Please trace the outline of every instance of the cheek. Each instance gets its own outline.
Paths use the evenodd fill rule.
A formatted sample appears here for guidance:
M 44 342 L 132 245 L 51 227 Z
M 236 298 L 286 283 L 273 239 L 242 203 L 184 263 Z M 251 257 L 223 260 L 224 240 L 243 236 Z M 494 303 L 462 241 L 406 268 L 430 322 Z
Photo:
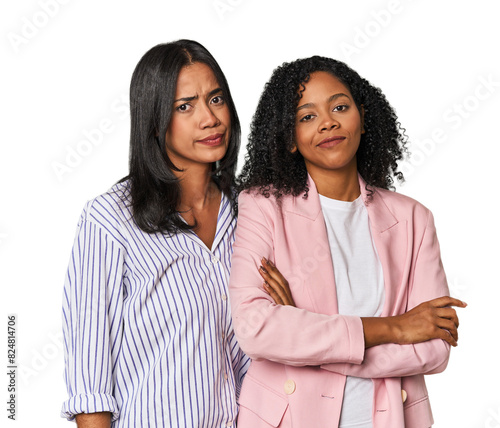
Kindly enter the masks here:
M 226 105 L 224 109 L 223 109 L 219 118 L 223 124 L 225 124 L 228 130 L 232 129 L 231 128 L 231 117 L 229 109 Z
M 166 133 L 166 145 L 175 145 L 176 142 L 182 141 L 183 137 L 185 137 L 186 133 L 185 121 L 176 118 L 172 119 Z
M 295 133 L 295 141 L 298 149 L 301 154 L 303 150 L 307 148 L 309 140 L 310 140 L 310 136 L 306 129 L 303 128 L 305 127 L 300 127 L 300 129 L 296 128 Z
M 349 122 L 350 122 L 350 127 L 354 135 L 355 134 L 361 134 L 363 131 L 362 123 L 360 115 L 358 113 L 351 118 Z

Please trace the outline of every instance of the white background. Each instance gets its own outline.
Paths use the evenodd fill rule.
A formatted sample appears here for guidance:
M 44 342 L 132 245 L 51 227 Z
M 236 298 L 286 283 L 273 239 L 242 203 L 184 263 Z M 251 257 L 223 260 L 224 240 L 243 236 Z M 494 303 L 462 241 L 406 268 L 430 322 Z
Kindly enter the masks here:
M 284 61 L 319 54 L 343 60 L 383 91 L 395 108 L 412 142 L 413 157 L 404 164 L 408 182 L 398 190 L 417 199 L 433 210 L 452 295 L 467 301 L 470 307 L 460 311 L 460 340 L 444 373 L 427 378 L 437 428 L 500 428 L 499 324 L 498 320 L 500 252 L 497 245 L 500 237 L 498 177 L 500 148 L 498 132 L 500 105 L 499 17 L 495 1 L 329 1 L 209 0 L 203 1 L 25 0 L 3 2 L 0 11 L 1 49 L 0 241 L 1 313 L 4 335 L 0 341 L 2 368 L 7 366 L 7 314 L 18 314 L 18 421 L 7 420 L 7 375 L 0 380 L 1 426 L 71 426 L 58 415 L 65 396 L 61 326 L 62 285 L 79 214 L 85 202 L 103 192 L 127 173 L 129 123 L 126 103 L 131 74 L 140 57 L 154 44 L 190 37 L 204 44 L 218 60 L 227 77 L 242 122 L 244 148 L 249 122 L 263 87 L 273 69 Z

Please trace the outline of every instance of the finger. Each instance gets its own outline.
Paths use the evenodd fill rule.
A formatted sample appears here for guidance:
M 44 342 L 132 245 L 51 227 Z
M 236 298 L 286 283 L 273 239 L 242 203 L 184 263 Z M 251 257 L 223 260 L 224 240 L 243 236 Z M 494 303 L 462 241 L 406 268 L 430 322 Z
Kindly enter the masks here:
M 276 269 L 276 267 L 273 262 L 264 257 L 263 257 L 261 261 L 262 263 L 266 265 L 272 269 Z
M 281 281 L 270 274 L 269 271 L 262 266 L 260 266 L 259 271 L 259 272 L 266 282 L 272 286 L 277 292 L 280 288 L 284 291 L 284 287 Z
M 264 283 L 263 285 L 265 290 L 269 294 L 276 304 L 283 305 L 283 302 L 278 293 L 276 293 L 274 289 L 271 288 L 268 284 Z
M 286 280 L 278 269 L 270 262 L 265 258 L 262 258 L 262 261 L 264 269 L 268 272 L 270 276 L 279 281 L 282 283 L 288 282 Z
M 260 275 L 266 279 L 271 277 L 270 276 L 267 270 L 262 266 L 259 267 L 259 273 L 262 274 Z
M 460 326 L 459 325 L 459 320 L 457 314 L 455 310 L 451 308 L 437 308 L 435 314 L 441 318 L 452 320 L 456 327 Z
M 266 280 L 273 278 L 274 280 L 275 276 L 272 273 L 268 267 L 267 268 L 261 265 L 259 268 L 259 272 L 260 272 L 262 277 Z
M 270 277 L 268 277 L 266 281 L 266 282 L 280 297 L 283 302 L 287 302 L 289 300 L 287 295 L 281 283 Z
M 445 307 L 449 306 L 466 307 L 467 305 L 468 304 L 458 299 L 454 298 L 450 296 L 443 296 L 429 301 L 430 304 L 435 307 Z
M 437 324 L 436 324 L 439 328 L 447 330 L 452 336 L 455 340 L 456 341 L 458 341 L 458 331 L 455 324 L 450 320 L 442 318 L 440 318 Z
M 459 344 L 457 342 L 450 333 L 450 332 L 444 329 L 440 329 L 440 331 L 437 337 L 445 341 L 451 345 L 451 346 L 455 347 Z
M 288 282 L 286 280 L 276 268 L 272 268 L 267 263 L 267 267 L 261 266 L 259 270 L 261 272 L 261 276 L 269 283 L 273 286 L 275 285 L 270 282 L 275 282 L 282 291 L 282 292 L 286 294 L 290 301 L 291 299 L 291 292 L 289 288 Z
M 287 280 L 276 267 L 272 261 L 267 259 L 264 256 L 262 259 L 263 264 L 265 264 L 265 269 L 273 279 L 275 279 L 280 285 L 280 286 L 285 292 L 290 303 L 294 305 L 294 303 L 290 288 Z

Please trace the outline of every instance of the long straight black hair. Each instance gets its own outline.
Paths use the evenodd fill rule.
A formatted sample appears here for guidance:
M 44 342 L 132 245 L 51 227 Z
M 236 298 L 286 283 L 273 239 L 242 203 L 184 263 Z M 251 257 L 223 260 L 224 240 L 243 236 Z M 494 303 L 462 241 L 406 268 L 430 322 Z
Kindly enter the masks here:
M 212 166 L 212 177 L 221 190 L 228 196 L 235 206 L 233 189 L 237 159 L 240 143 L 240 124 L 225 76 L 214 58 L 207 49 L 197 42 L 189 40 L 179 40 L 171 43 L 157 45 L 148 51 L 138 63 L 133 74 L 130 87 L 131 133 L 130 142 L 129 175 L 120 181 L 129 180 L 131 205 L 134 219 L 140 228 L 147 233 L 172 233 L 193 228 L 183 221 L 178 214 L 177 209 L 181 195 L 181 188 L 173 170 L 177 170 L 167 155 L 165 136 L 171 120 L 178 76 L 183 67 L 196 63 L 203 63 L 211 68 L 221 89 L 230 112 L 231 133 L 227 151 L 224 157 Z

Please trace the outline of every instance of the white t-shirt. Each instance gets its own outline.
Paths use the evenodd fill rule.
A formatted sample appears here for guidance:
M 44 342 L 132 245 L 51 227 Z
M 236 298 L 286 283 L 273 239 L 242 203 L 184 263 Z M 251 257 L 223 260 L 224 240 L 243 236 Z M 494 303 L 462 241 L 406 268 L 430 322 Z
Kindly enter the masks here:
M 341 201 L 332 199 L 319 195 L 327 230 L 333 265 L 336 286 L 339 314 L 366 317 L 380 316 L 385 298 L 384 284 L 382 268 L 372 239 L 367 210 L 360 195 L 354 202 Z M 348 376 L 346 381 L 339 428 L 372 428 L 373 384 L 372 379 L 365 379 Z

